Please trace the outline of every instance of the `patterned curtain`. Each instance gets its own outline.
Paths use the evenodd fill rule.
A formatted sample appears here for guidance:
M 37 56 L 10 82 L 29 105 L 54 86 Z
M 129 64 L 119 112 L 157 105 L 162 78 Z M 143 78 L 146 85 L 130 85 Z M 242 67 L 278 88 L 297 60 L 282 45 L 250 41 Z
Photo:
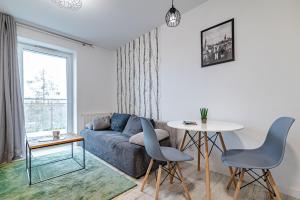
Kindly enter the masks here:
M 157 119 L 159 119 L 159 47 L 158 43 L 159 37 L 159 29 L 155 27 L 155 29 L 130 42 L 116 50 L 117 62 L 117 96 L 118 112 L 125 113 L 134 114 L 141 116 Z

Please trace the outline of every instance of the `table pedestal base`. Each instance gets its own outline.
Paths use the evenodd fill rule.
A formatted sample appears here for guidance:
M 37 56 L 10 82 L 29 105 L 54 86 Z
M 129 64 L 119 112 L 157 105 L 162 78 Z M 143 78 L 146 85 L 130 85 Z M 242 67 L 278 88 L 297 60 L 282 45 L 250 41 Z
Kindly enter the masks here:
M 181 151 L 185 151 L 187 149 L 192 146 L 196 147 L 198 151 L 197 170 L 200 171 L 200 163 L 201 155 L 205 160 L 205 179 L 206 185 L 207 199 L 210 200 L 211 198 L 210 180 L 209 159 L 213 149 L 215 148 L 222 152 L 226 151 L 226 146 L 221 132 L 217 132 L 213 135 L 212 136 L 208 136 L 207 132 L 202 132 L 198 131 L 193 134 L 186 130 L 179 148 Z M 229 171 L 230 175 L 232 178 L 230 183 L 227 187 L 228 189 L 233 181 L 234 184 L 234 188 L 235 186 L 236 188 L 237 182 L 234 175 L 235 174 L 232 168 L 233 167 L 229 167 Z M 218 138 L 219 138 L 222 148 L 222 149 L 218 146 L 216 142 Z M 203 146 L 204 146 L 205 151 L 204 156 L 201 150 L 202 145 Z M 202 139 L 204 139 L 204 143 L 201 143 Z M 209 143 L 211 143 L 211 147 L 209 149 Z M 187 138 L 188 138 L 188 142 L 186 143 Z M 200 134 L 203 133 L 203 136 Z

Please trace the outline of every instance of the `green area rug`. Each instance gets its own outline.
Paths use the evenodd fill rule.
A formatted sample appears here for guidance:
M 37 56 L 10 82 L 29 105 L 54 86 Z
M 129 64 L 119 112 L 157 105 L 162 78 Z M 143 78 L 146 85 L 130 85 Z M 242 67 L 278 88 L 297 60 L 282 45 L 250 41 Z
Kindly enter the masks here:
M 40 183 L 29 186 L 28 183 L 27 174 L 25 171 L 25 161 L 23 160 L 16 161 L 8 164 L 0 165 L 0 200 L 47 200 L 51 199 L 60 200 L 106 200 L 111 199 L 136 186 L 137 185 L 133 182 L 101 162 L 97 157 L 87 152 L 86 155 L 86 169 L 81 170 Z M 79 164 L 71 159 L 60 161 L 60 162 L 49 164 L 39 167 L 33 169 L 33 182 L 76 169 L 80 168 Z M 71 152 L 61 152 L 56 154 L 39 157 L 33 159 L 33 166 L 43 164 L 55 160 L 69 157 Z M 82 153 L 80 148 L 80 151 L 76 150 L 74 157 L 78 162 L 82 162 Z

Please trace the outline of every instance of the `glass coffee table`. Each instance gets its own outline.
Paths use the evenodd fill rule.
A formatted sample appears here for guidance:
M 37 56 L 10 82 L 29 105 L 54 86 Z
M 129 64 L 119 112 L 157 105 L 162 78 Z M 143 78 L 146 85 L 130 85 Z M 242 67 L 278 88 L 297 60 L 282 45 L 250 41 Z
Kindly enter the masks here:
M 29 137 L 26 138 L 26 169 L 28 176 L 29 185 L 30 185 L 42 182 L 71 173 L 77 171 L 84 169 L 85 169 L 85 142 L 84 137 L 78 135 L 74 133 L 68 133 L 64 134 L 61 134 L 59 138 L 55 138 L 52 136 Z M 62 145 L 65 144 L 71 144 L 71 157 L 66 158 L 53 161 L 33 167 L 37 167 L 48 164 L 58 162 L 69 159 L 73 159 L 75 161 L 79 164 L 81 168 L 76 170 L 75 170 L 62 174 L 42 180 L 38 181 L 39 182 L 32 183 L 32 151 L 35 150 L 50 147 Z M 74 158 L 74 143 L 76 142 L 82 142 L 83 155 L 83 161 L 84 162 L 80 163 L 75 159 Z

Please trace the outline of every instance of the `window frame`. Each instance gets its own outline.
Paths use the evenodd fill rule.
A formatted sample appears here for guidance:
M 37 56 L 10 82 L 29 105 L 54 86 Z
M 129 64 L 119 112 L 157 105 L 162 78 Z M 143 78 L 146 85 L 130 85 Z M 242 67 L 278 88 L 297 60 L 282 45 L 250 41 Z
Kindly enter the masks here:
M 19 64 L 20 78 L 22 94 L 23 101 L 24 103 L 24 83 L 23 54 L 24 50 L 30 51 L 46 55 L 54 56 L 64 58 L 66 59 L 66 67 L 67 73 L 66 71 L 67 79 L 67 132 L 73 132 L 74 130 L 74 103 L 73 105 L 74 99 L 74 69 L 73 71 L 74 65 L 74 55 L 71 53 L 52 48 L 50 48 L 43 46 L 22 42 L 18 42 L 18 56 Z

